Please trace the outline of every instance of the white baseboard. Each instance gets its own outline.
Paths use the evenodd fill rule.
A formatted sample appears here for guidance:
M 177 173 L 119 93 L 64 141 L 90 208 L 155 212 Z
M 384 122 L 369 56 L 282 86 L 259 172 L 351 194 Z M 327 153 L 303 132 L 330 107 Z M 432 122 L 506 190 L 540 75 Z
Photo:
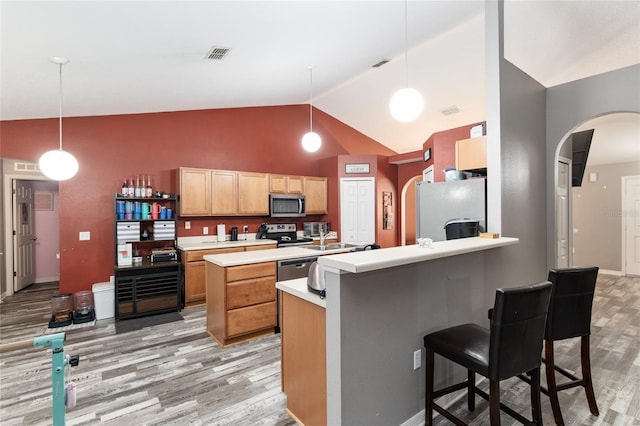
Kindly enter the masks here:
M 425 424 L 425 410 L 423 409 L 407 420 L 400 425 L 402 426 L 424 426 Z
M 623 276 L 623 273 L 620 271 L 609 270 L 599 269 L 599 273 L 606 274 L 606 275 Z
M 56 276 L 35 278 L 34 284 L 35 283 L 44 283 L 48 282 L 59 281 L 59 275 Z

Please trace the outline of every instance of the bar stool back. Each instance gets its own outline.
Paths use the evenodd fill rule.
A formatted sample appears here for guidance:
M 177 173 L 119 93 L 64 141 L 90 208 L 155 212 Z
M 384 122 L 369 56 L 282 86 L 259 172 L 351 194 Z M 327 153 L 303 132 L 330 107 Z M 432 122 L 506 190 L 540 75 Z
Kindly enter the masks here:
M 475 324 L 466 324 L 448 328 L 424 336 L 424 343 L 426 350 L 426 384 L 425 425 L 431 425 L 434 409 L 458 426 L 465 423 L 434 402 L 436 398 L 467 387 L 468 397 L 468 407 L 471 412 L 475 407 L 474 397 L 476 393 L 489 401 L 491 425 L 500 425 L 500 408 L 523 424 L 530 421 L 500 402 L 500 381 L 524 373 L 530 374 L 532 379 L 531 392 L 532 415 L 534 423 L 541 424 L 542 420 L 540 405 L 540 356 L 551 289 L 549 281 L 533 285 L 496 291 L 493 316 L 491 320 L 490 330 Z M 434 353 L 436 353 L 467 368 L 468 376 L 465 381 L 434 392 Z M 490 380 L 490 395 L 475 387 L 475 373 L 481 374 Z
M 594 415 L 599 415 L 592 383 L 590 364 L 590 331 L 593 299 L 599 267 L 582 267 L 551 270 L 547 278 L 552 282 L 551 298 L 544 339 L 545 349 L 544 361 L 546 372 L 548 390 L 542 390 L 549 395 L 556 425 L 564 425 L 559 403 L 558 391 L 580 386 L 584 387 L 590 411 Z M 578 378 L 564 369 L 555 365 L 554 356 L 554 341 L 562 340 L 576 337 L 581 337 L 581 359 L 582 379 Z M 571 380 L 561 384 L 556 384 L 555 370 Z

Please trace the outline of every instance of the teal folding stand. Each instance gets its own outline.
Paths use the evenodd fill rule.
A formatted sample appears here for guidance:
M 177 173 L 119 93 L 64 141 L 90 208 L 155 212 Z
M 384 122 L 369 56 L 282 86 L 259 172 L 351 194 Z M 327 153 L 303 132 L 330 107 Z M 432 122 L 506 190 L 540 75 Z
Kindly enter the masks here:
M 65 339 L 65 333 L 57 333 L 55 334 L 40 336 L 33 339 L 33 347 L 46 347 L 51 346 L 52 350 L 52 402 L 53 426 L 64 426 L 66 421 L 65 396 L 65 367 L 68 362 L 64 354 L 63 344 Z

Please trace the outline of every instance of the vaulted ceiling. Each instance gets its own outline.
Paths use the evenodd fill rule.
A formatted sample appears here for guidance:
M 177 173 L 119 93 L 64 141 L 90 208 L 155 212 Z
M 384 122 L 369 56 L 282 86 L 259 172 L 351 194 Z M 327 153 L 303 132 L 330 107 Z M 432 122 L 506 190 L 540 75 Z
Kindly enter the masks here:
M 296 1 L 2 1 L 0 5 L 1 33 L 1 120 L 56 117 L 58 113 L 58 68 L 49 61 L 50 56 L 67 56 L 71 62 L 63 68 L 65 117 L 309 103 L 309 67 L 313 68 L 313 105 L 399 153 L 421 149 L 423 142 L 434 132 L 485 119 L 484 1 L 408 1 L 405 27 L 405 1 Z M 505 57 L 546 87 L 640 63 L 640 1 L 505 1 Z M 389 98 L 406 83 L 422 92 L 426 105 L 424 113 L 412 123 L 399 123 L 391 118 L 388 108 Z M 205 58 L 212 47 L 230 49 L 222 60 Z M 638 115 L 629 117 L 638 132 Z M 458 111 L 447 116 L 442 112 L 454 108 Z M 383 60 L 390 61 L 379 67 L 371 67 Z M 405 28 L 408 49 L 405 57 Z

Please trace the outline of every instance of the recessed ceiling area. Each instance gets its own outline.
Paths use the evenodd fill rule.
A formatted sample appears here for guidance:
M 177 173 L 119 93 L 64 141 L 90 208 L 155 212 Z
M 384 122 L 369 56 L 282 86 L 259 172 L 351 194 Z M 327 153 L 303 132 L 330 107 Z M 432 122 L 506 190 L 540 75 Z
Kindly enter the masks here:
M 484 1 L 407 1 L 408 68 L 405 68 L 405 28 L 404 1 L 294 1 L 192 1 L 118 2 L 4 1 L 0 3 L 1 34 L 0 119 L 10 120 L 56 117 L 58 113 L 57 68 L 49 62 L 49 57 L 59 55 L 70 59 L 64 70 L 64 116 L 83 116 L 297 104 L 309 103 L 308 67 L 313 67 L 314 106 L 399 153 L 418 150 L 432 133 L 485 119 Z M 546 87 L 640 63 L 640 1 L 531 1 L 505 0 L 505 57 Z M 425 99 L 425 112 L 412 123 L 398 123 L 389 115 L 389 100 L 394 92 L 404 86 L 408 71 L 408 85 L 419 90 Z M 205 59 L 213 47 L 228 49 L 222 60 Z M 459 111 L 446 116 L 441 112 L 455 105 Z M 387 58 L 389 62 L 375 68 L 371 66 Z

